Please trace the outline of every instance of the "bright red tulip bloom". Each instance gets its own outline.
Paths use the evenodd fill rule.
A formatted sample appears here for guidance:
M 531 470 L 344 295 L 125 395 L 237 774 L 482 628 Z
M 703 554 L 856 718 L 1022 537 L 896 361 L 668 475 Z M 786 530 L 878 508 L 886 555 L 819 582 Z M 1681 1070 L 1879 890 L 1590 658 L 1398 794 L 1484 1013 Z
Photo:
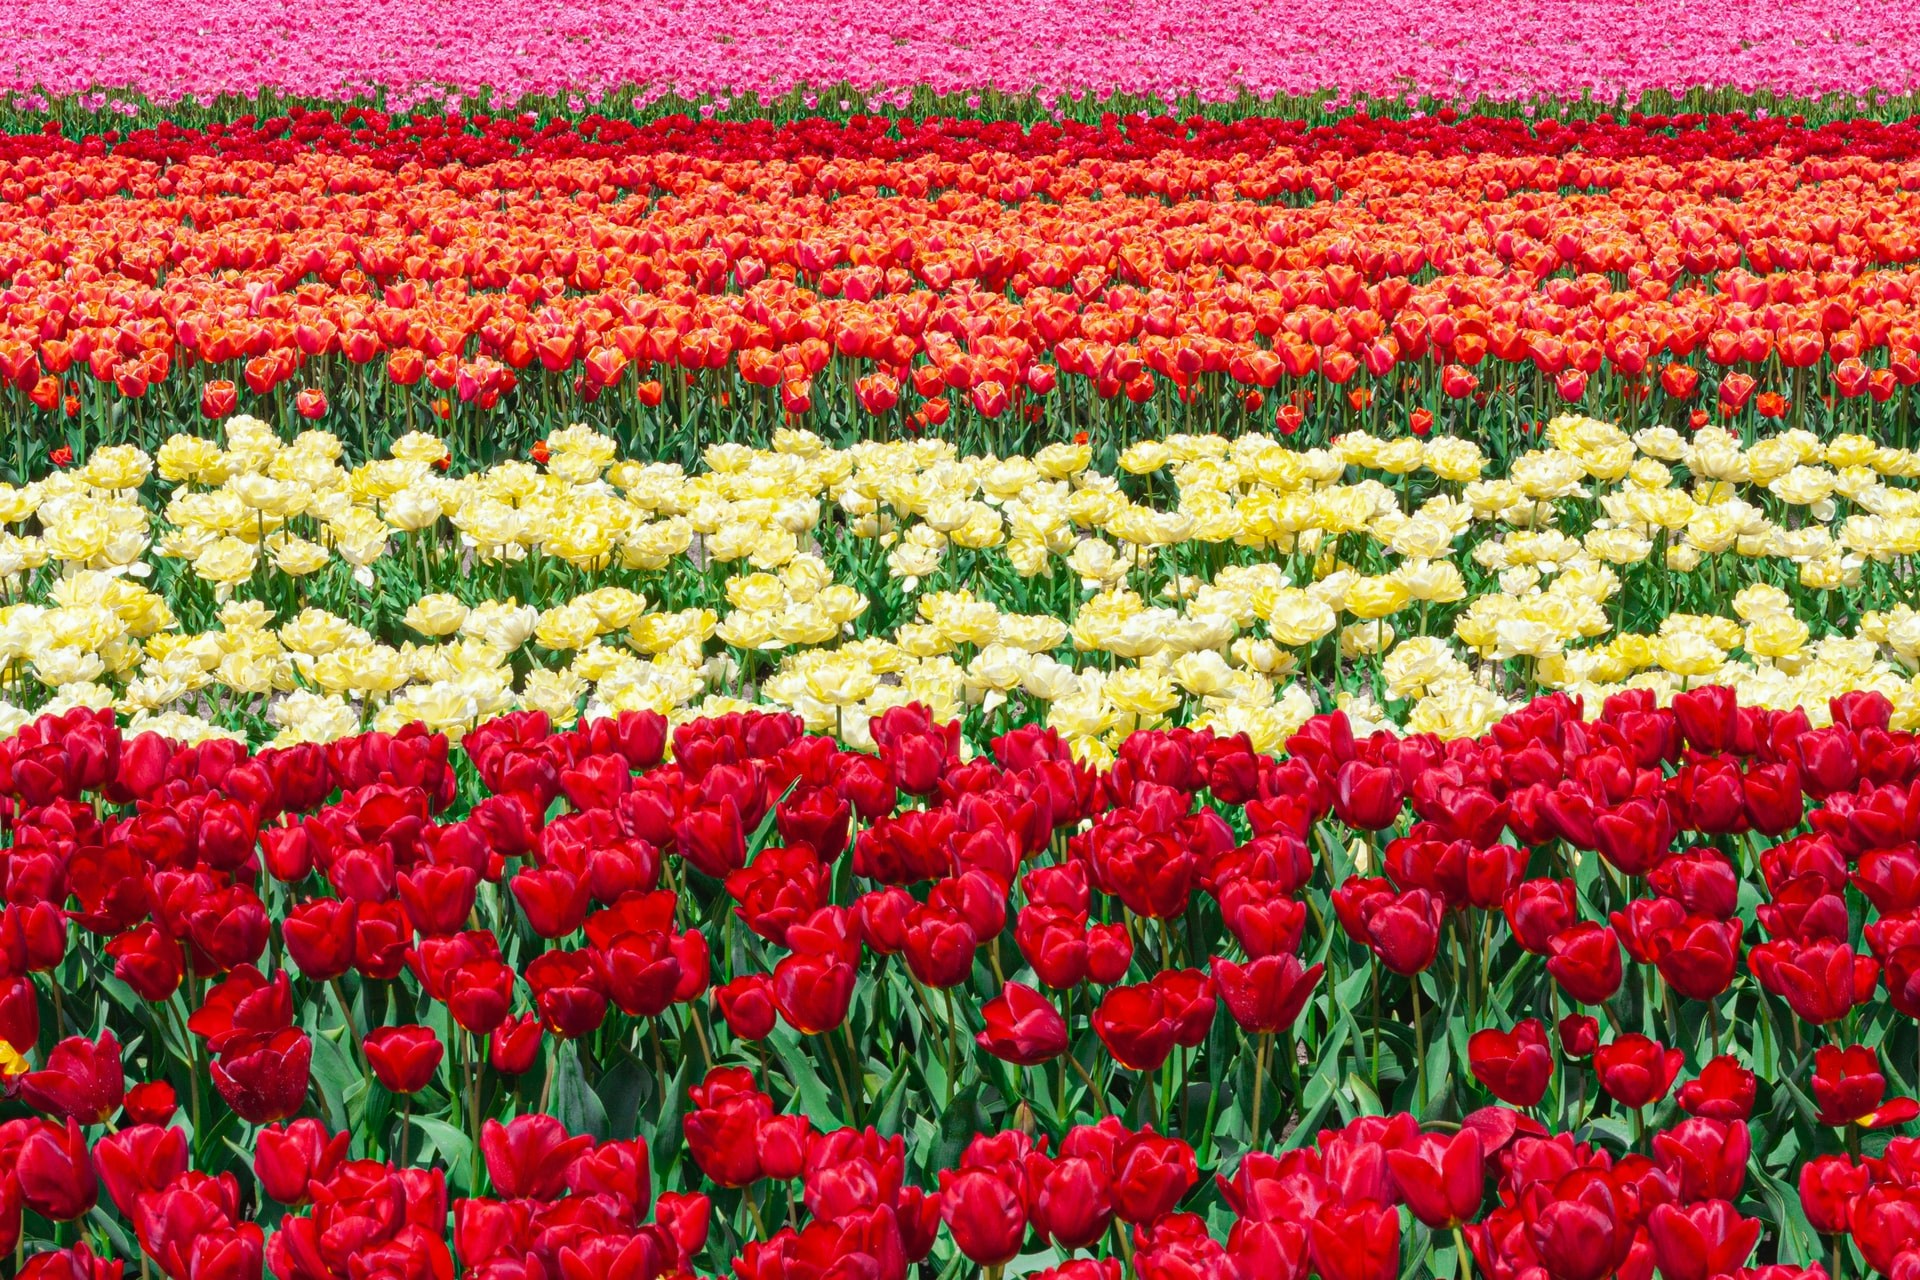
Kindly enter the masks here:
M 1089 1248 L 1105 1234 L 1115 1214 L 1109 1171 L 1089 1158 L 1067 1157 L 1054 1161 L 1039 1186 L 1031 1214 L 1035 1229 L 1067 1249 Z
M 1029 1209 L 1020 1196 L 996 1172 L 979 1168 L 940 1171 L 940 1212 L 960 1252 L 980 1267 L 1000 1267 L 1017 1256 L 1026 1233 Z
M 986 1029 L 976 1034 L 976 1042 L 993 1056 L 1019 1066 L 1035 1066 L 1051 1060 L 1067 1050 L 1069 1040 L 1066 1022 L 1051 1002 L 1031 987 L 1009 981 L 1003 987 L 1002 994 L 981 1007 Z
M 18 1088 L 21 1099 L 33 1108 L 62 1119 L 73 1118 L 83 1125 L 101 1124 L 121 1108 L 125 1087 L 121 1048 L 111 1031 L 103 1031 L 97 1041 L 75 1036 L 61 1041 L 48 1055 L 45 1068 L 19 1077 Z
M 505 1124 L 489 1119 L 482 1124 L 480 1147 L 491 1183 L 502 1197 L 547 1200 L 558 1196 L 565 1185 L 569 1168 L 577 1157 L 594 1146 L 590 1135 L 570 1135 L 558 1119 L 538 1113 L 519 1116 Z
M 1581 922 L 1554 936 L 1550 943 L 1551 953 L 1547 961 L 1548 972 L 1571 998 L 1584 1004 L 1602 1004 L 1618 991 L 1624 976 L 1619 943 L 1613 931 L 1605 926 Z
M 69 1222 L 86 1214 L 97 1201 L 97 1182 L 80 1122 L 70 1117 L 61 1126 L 45 1121 L 31 1129 L 17 1151 L 12 1175 L 24 1206 L 55 1222 Z
M 1681 1086 L 1678 1096 L 1681 1107 L 1690 1115 L 1719 1120 L 1746 1120 L 1752 1115 L 1758 1080 L 1753 1072 L 1742 1067 L 1733 1055 L 1722 1055 L 1709 1061 L 1698 1077 Z
M 1810 1225 L 1823 1235 L 1843 1234 L 1849 1230 L 1849 1215 L 1853 1204 L 1868 1188 L 1872 1181 L 1871 1170 L 1864 1165 L 1858 1165 L 1845 1155 L 1822 1155 L 1802 1165 L 1798 1178 L 1800 1203 Z
M 1176 1027 L 1167 1010 L 1164 996 L 1158 988 L 1149 983 L 1112 988 L 1103 998 L 1091 1020 L 1097 1035 L 1120 1064 L 1137 1071 L 1155 1071 L 1163 1064 L 1174 1046 Z
M 1816 1050 L 1812 1086 L 1820 1123 L 1837 1126 L 1858 1122 L 1872 1129 L 1902 1123 L 1920 1114 L 1920 1106 L 1911 1099 L 1896 1099 L 1883 1105 L 1887 1083 L 1874 1050 L 1858 1045 L 1843 1048 L 1827 1045 Z
M 164 1189 L 187 1170 L 190 1163 L 185 1131 L 151 1124 L 139 1124 L 99 1138 L 92 1150 L 93 1167 L 115 1207 L 127 1218 L 134 1219 L 141 1197 Z
M 765 974 L 742 974 L 729 983 L 713 987 L 712 995 L 731 1034 L 750 1041 L 764 1040 L 773 1030 L 777 1016 L 771 979 Z
M 235 1113 L 252 1124 L 265 1124 L 292 1116 L 303 1105 L 309 1084 L 313 1044 L 305 1034 L 291 1029 L 271 1034 L 248 1035 L 224 1051 L 211 1067 L 214 1085 Z
M 1643 1108 L 1665 1097 L 1684 1062 L 1684 1056 L 1678 1049 L 1669 1049 L 1642 1035 L 1630 1033 L 1600 1046 L 1593 1058 L 1602 1089 L 1611 1097 L 1628 1107 Z
M 369 1065 L 381 1085 L 393 1093 L 405 1095 L 418 1092 L 432 1081 L 444 1056 L 445 1047 L 432 1029 L 423 1025 L 380 1027 L 364 1038 L 362 1044 Z
M 1401 1232 L 1397 1213 L 1393 1209 L 1365 1202 L 1349 1209 L 1336 1203 L 1327 1205 L 1309 1226 L 1309 1248 L 1314 1270 L 1325 1280 L 1398 1280 L 1401 1257 Z
M 345 1132 L 330 1136 L 321 1121 L 305 1117 L 283 1127 L 274 1124 L 261 1129 L 256 1138 L 253 1171 L 267 1197 L 295 1209 L 309 1202 L 312 1183 L 326 1183 L 347 1156 L 352 1134 Z
M 1532 1107 L 1543 1097 L 1552 1076 L 1553 1059 L 1543 1026 L 1538 1019 L 1526 1019 L 1509 1031 L 1491 1028 L 1474 1033 L 1468 1040 L 1469 1068 L 1475 1079 L 1498 1099 L 1513 1106 Z
M 1713 1199 L 1682 1206 L 1661 1203 L 1652 1210 L 1648 1222 L 1655 1261 L 1664 1280 L 1703 1280 L 1733 1272 L 1745 1264 L 1759 1238 L 1761 1224 L 1758 1220 L 1742 1217 L 1727 1200 Z
M 1255 1034 L 1271 1034 L 1289 1029 L 1300 1015 L 1324 971 L 1324 965 L 1303 966 L 1294 954 L 1268 955 L 1243 965 L 1218 957 L 1211 961 L 1213 983 L 1237 1024 Z
M 1485 1194 L 1484 1154 L 1479 1136 L 1471 1129 L 1462 1129 L 1451 1135 L 1426 1134 L 1410 1145 L 1386 1151 L 1387 1165 L 1399 1194 L 1415 1217 L 1431 1229 L 1450 1229 L 1476 1217 Z

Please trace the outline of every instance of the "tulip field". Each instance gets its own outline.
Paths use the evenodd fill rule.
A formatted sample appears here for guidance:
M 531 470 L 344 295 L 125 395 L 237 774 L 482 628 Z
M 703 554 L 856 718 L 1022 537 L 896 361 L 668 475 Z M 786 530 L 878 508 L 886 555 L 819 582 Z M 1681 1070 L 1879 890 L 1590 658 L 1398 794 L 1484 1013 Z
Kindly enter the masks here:
M 1920 1280 L 1920 9 L 1814 0 L 1242 4 L 600 0 L 498 4 L 21 0 L 0 15 L 0 1276 L 65 1280 Z

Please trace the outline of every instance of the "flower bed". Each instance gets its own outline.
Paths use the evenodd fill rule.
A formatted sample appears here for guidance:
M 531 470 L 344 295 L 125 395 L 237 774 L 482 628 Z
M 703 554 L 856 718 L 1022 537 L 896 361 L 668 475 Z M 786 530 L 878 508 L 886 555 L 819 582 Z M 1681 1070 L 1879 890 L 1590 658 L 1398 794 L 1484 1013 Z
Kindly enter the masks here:
M 1369 1277 L 1474 1266 L 1494 1275 L 1727 1274 L 1756 1256 L 1783 1279 L 1819 1256 L 1906 1275 L 1919 1211 L 1912 1097 L 1920 978 L 1912 792 L 1916 746 L 1874 694 L 1838 699 L 1825 730 L 1708 687 L 1673 699 L 1621 695 L 1588 722 L 1564 695 L 1531 703 L 1476 740 L 1355 736 L 1343 715 L 1310 720 L 1275 761 L 1241 738 L 1183 731 L 1135 733 L 1106 770 L 1077 763 L 1053 731 L 1017 728 L 971 761 L 923 709 L 901 706 L 873 723 L 877 755 L 845 751 L 784 715 L 668 723 L 644 712 L 554 732 L 542 715 L 516 714 L 449 743 L 417 729 L 264 752 L 122 734 L 93 712 L 38 721 L 0 747 L 10 831 L 0 1011 L 9 1094 L 31 1114 L 1 1123 L 0 1230 L 34 1240 L 33 1276 L 113 1275 L 138 1246 L 168 1276 L 344 1277 L 372 1264 L 392 1274 L 675 1273 L 811 1274 L 830 1260 L 900 1277 L 911 1262 L 1058 1265 L 1057 1277 L 1212 1272 Z

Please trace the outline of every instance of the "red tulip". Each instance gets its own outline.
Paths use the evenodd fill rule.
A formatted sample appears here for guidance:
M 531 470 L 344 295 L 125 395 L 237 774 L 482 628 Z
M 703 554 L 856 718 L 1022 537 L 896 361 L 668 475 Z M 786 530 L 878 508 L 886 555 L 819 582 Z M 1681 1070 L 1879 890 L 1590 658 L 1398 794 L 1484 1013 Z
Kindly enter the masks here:
M 1094 1030 L 1116 1060 L 1124 1066 L 1139 1071 L 1155 1071 L 1162 1065 L 1174 1047 L 1175 1025 L 1169 1016 L 1163 994 L 1154 985 L 1144 983 L 1112 988 L 1103 998 L 1092 1018 Z
M 223 1051 L 211 1067 L 214 1085 L 236 1114 L 251 1123 L 264 1124 L 287 1118 L 299 1110 L 304 1101 L 310 1077 L 312 1043 L 305 1034 L 291 1029 L 273 1033 L 248 1034 Z
M 1873 1128 L 1902 1123 L 1920 1113 L 1920 1106 L 1911 1099 L 1896 1099 L 1882 1106 L 1887 1083 L 1874 1050 L 1858 1045 L 1842 1048 L 1826 1044 L 1815 1051 L 1812 1086 L 1821 1124 L 1840 1126 L 1856 1122 Z
M 577 1156 L 593 1147 L 593 1139 L 586 1135 L 569 1135 L 559 1120 L 545 1114 L 525 1114 L 503 1124 L 489 1119 L 482 1124 L 480 1146 L 489 1178 L 502 1197 L 547 1200 L 556 1197 L 566 1185 L 567 1171 Z
M 1490 1028 L 1474 1033 L 1468 1040 L 1469 1067 L 1476 1080 L 1497 1098 L 1513 1106 L 1532 1107 L 1543 1098 L 1552 1074 L 1553 1061 L 1543 1025 L 1536 1019 L 1526 1019 L 1509 1031 Z
M 103 1031 L 96 1042 L 77 1036 L 61 1041 L 48 1055 L 45 1068 L 19 1077 L 18 1087 L 21 1098 L 31 1107 L 62 1119 L 73 1118 L 83 1125 L 100 1124 L 120 1108 L 125 1091 L 121 1048 L 111 1031 Z
M 1656 1205 L 1648 1219 L 1654 1258 L 1664 1280 L 1701 1280 L 1735 1271 L 1745 1263 L 1757 1242 L 1761 1225 L 1757 1219 L 1743 1218 L 1726 1199 L 1712 1199 L 1680 1207 L 1669 1204 Z
M 1397 1280 L 1400 1268 L 1401 1234 L 1398 1217 L 1393 1209 L 1365 1202 L 1350 1208 L 1336 1203 L 1327 1205 L 1310 1224 L 1310 1253 L 1314 1269 L 1325 1280 Z
M 1842 1234 L 1849 1230 L 1849 1213 L 1853 1204 L 1868 1188 L 1872 1180 L 1871 1170 L 1842 1155 L 1823 1155 L 1802 1165 L 1798 1179 L 1800 1203 L 1810 1225 L 1821 1234 L 1830 1235 Z
M 1722 1055 L 1709 1061 L 1698 1076 L 1681 1087 L 1678 1096 L 1681 1107 L 1691 1115 L 1720 1120 L 1744 1120 L 1750 1117 L 1754 1104 L 1757 1080 L 1753 1072 L 1742 1067 L 1732 1055 Z
M 1000 1267 L 1017 1256 L 1026 1232 L 1028 1210 L 1020 1196 L 995 1173 L 985 1169 L 940 1170 L 941 1214 L 961 1253 L 981 1267 Z
M 1063 1018 L 1050 1002 L 1031 987 L 1009 981 L 1003 985 L 1002 995 L 981 1007 L 986 1029 L 976 1034 L 976 1043 L 996 1057 L 1019 1066 L 1035 1066 L 1058 1056 L 1068 1048 L 1068 1029 Z
M 311 1183 L 326 1183 L 347 1155 L 352 1134 L 329 1135 L 319 1120 L 299 1119 L 284 1127 L 271 1125 L 261 1129 L 255 1140 L 254 1173 L 267 1197 L 296 1209 L 309 1201 Z
M 63 1126 L 44 1121 L 30 1130 L 18 1148 L 12 1172 L 24 1206 L 51 1220 L 64 1223 L 83 1216 L 96 1204 L 97 1183 L 80 1122 L 68 1117 Z
M 1427 1134 L 1410 1145 L 1386 1151 L 1387 1166 L 1404 1202 L 1416 1218 L 1431 1229 L 1455 1228 L 1477 1215 L 1485 1192 L 1484 1154 L 1478 1135 L 1468 1128 L 1447 1136 Z
M 1571 998 L 1585 1004 L 1602 1004 L 1619 989 L 1623 976 L 1619 944 L 1612 930 L 1591 922 L 1573 926 L 1554 936 L 1550 943 L 1551 953 L 1547 961 L 1548 972 Z
M 434 1079 L 445 1052 L 444 1046 L 434 1031 L 424 1025 L 380 1027 L 364 1038 L 362 1044 L 368 1063 L 377 1079 L 390 1092 L 404 1095 L 418 1092 Z
M 1276 1033 L 1292 1027 L 1322 976 L 1324 965 L 1303 967 L 1294 955 L 1269 955 L 1242 965 L 1217 957 L 1211 962 L 1214 984 L 1236 1022 L 1252 1033 Z
M 1684 1056 L 1678 1049 L 1667 1049 L 1643 1035 L 1630 1033 L 1600 1046 L 1593 1057 L 1601 1086 L 1609 1096 L 1629 1107 L 1643 1108 L 1665 1097 L 1684 1061 Z
M 712 995 L 731 1033 L 740 1038 L 752 1041 L 764 1040 L 774 1030 L 776 1010 L 771 979 L 763 974 L 743 974 L 729 983 L 714 987 Z

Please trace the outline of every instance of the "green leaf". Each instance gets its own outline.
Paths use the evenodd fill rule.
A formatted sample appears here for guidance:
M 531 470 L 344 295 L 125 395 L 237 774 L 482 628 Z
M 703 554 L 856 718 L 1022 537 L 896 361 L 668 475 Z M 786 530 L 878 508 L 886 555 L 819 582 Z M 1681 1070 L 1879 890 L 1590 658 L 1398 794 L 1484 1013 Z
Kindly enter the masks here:
M 570 1133 L 589 1134 L 597 1140 L 605 1140 L 608 1136 L 608 1121 L 606 1111 L 598 1095 L 586 1081 L 576 1042 L 565 1042 L 556 1057 L 551 1099 L 551 1114 L 565 1125 Z
M 433 1117 L 415 1116 L 412 1122 L 427 1136 L 432 1148 L 445 1157 L 449 1168 L 449 1175 L 455 1183 L 464 1187 L 471 1175 L 467 1172 L 473 1158 L 473 1144 L 470 1136 L 451 1124 Z M 427 1161 L 431 1153 L 428 1149 L 420 1153 L 422 1162 Z

